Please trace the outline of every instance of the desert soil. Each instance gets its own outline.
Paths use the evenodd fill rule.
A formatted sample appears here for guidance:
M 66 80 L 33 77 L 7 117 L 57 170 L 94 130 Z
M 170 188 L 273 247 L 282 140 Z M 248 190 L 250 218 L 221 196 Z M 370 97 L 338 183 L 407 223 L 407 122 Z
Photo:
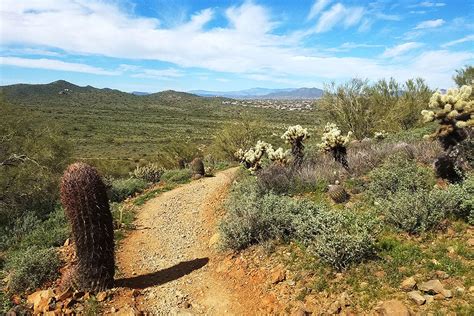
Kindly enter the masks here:
M 226 314 L 235 315 L 246 315 L 258 313 L 260 298 L 255 296 L 254 288 L 259 286 L 258 278 L 251 278 L 251 282 L 221 273 L 223 264 L 230 264 L 232 255 L 224 255 L 216 249 L 215 244 L 218 230 L 217 226 L 222 210 L 222 203 L 233 180 L 237 169 L 233 168 L 219 173 L 213 177 L 202 178 L 163 194 L 149 201 L 138 210 L 135 222 L 135 227 L 121 243 L 117 253 L 118 278 L 116 282 L 117 288 L 111 299 L 103 307 L 103 313 L 133 314 L 139 312 L 155 314 L 193 315 L 197 314 L 216 315 Z

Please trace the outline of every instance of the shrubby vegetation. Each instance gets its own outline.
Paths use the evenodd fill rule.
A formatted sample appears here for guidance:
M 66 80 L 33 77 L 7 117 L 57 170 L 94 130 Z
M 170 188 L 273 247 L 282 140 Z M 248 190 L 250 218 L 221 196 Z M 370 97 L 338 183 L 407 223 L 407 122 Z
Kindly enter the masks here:
M 14 253 L 13 252 L 6 262 L 6 268 L 12 272 L 9 277 L 8 289 L 10 293 L 20 293 L 29 290 L 34 290 L 45 282 L 55 280 L 59 275 L 59 270 L 61 263 L 56 249 L 52 248 L 31 247 L 25 250 Z
M 328 119 L 341 127 L 344 132 L 352 131 L 357 139 L 361 140 L 366 137 L 371 137 L 376 131 L 388 128 L 392 131 L 417 127 L 420 123 L 418 115 L 428 102 L 432 92 L 421 78 L 410 80 L 403 84 L 397 82 L 392 78 L 388 80 L 380 80 L 373 84 L 369 84 L 368 80 L 354 79 L 346 83 L 337 86 L 333 84 L 326 86 L 322 99 L 318 103 L 328 115 Z

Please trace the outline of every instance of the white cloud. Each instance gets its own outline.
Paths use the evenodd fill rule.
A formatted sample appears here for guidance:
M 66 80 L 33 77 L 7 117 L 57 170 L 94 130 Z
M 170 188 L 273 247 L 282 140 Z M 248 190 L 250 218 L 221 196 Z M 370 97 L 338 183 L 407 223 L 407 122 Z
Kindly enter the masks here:
M 317 16 L 321 11 L 327 7 L 327 5 L 333 0 L 316 0 L 311 8 L 307 18 L 307 20 L 310 20 Z
M 437 19 L 433 20 L 428 20 L 418 23 L 414 29 L 420 29 L 435 28 L 443 25 L 446 22 L 442 19 Z
M 316 33 L 320 33 L 329 31 L 337 25 L 337 24 L 342 23 L 345 28 L 358 24 L 361 20 L 364 14 L 364 8 L 360 7 L 345 7 L 342 3 L 337 3 L 328 10 L 324 11 L 318 21 L 314 30 Z
M 389 58 L 397 57 L 406 53 L 409 51 L 416 49 L 424 45 L 422 43 L 412 42 L 408 42 L 406 43 L 395 46 L 391 48 L 387 48 L 382 55 L 382 57 Z
M 41 58 L 39 59 L 34 59 L 15 57 L 8 57 L 2 56 L 0 59 L 0 64 L 3 65 L 14 66 L 28 68 L 45 69 L 49 70 L 66 71 L 72 72 L 87 73 L 101 75 L 118 75 L 120 72 L 112 71 L 108 71 L 101 68 L 91 66 L 86 64 L 65 62 L 58 60 Z
M 179 78 L 181 68 L 191 67 L 226 73 L 233 73 L 239 76 L 265 80 L 343 80 L 355 76 L 371 78 L 392 77 L 402 80 L 416 76 L 425 77 L 431 84 L 443 86 L 451 82 L 452 71 L 473 60 L 473 52 L 428 51 L 411 57 L 398 64 L 394 61 L 378 57 L 343 57 L 327 56 L 323 49 L 308 48 L 292 35 L 278 35 L 273 32 L 277 24 L 265 7 L 249 2 L 229 8 L 224 13 L 229 25 L 211 26 L 219 11 L 210 9 L 198 12 L 179 25 L 166 27 L 156 19 L 136 16 L 122 10 L 112 2 L 96 2 L 69 0 L 20 1 L 12 0 L 3 0 L 0 9 L 1 26 L 0 31 L 0 47 L 40 47 L 82 56 L 96 56 L 126 59 L 131 64 L 145 60 L 157 60 L 172 64 L 169 69 L 152 71 L 121 65 L 117 70 L 111 71 L 83 64 L 70 63 L 51 59 L 27 59 L 15 57 L 3 57 L 1 62 L 22 67 L 30 67 L 84 72 L 108 75 L 128 72 L 132 75 L 153 76 L 161 78 Z M 320 31 L 327 31 L 338 25 L 345 27 L 354 26 L 362 23 L 361 17 L 365 10 L 360 7 L 346 7 L 341 4 L 335 4 L 327 10 L 322 11 L 316 24 Z M 436 65 L 429 65 L 434 60 Z
M 440 2 L 435 2 L 425 1 L 418 4 L 419 7 L 441 7 L 446 6 L 446 3 Z
M 443 47 L 448 47 L 463 43 L 465 42 L 474 41 L 474 34 L 470 35 L 469 35 L 457 40 L 454 40 L 446 43 L 441 46 Z

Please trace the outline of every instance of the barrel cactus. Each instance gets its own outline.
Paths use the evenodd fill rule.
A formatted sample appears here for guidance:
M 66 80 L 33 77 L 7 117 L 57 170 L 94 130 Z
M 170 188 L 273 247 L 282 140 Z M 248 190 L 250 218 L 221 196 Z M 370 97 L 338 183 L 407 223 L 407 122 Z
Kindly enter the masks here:
M 293 155 L 294 159 L 294 163 L 297 167 L 301 165 L 304 157 L 304 146 L 303 141 L 310 137 L 310 135 L 307 130 L 308 129 L 302 128 L 299 124 L 294 126 L 290 126 L 287 130 L 281 137 L 283 139 L 292 146 L 291 151 L 292 156 Z
M 347 201 L 349 197 L 349 196 L 345 189 L 336 181 L 336 185 L 330 185 L 328 190 L 328 194 L 332 200 L 336 203 L 343 203 Z
M 341 131 L 336 124 L 332 123 L 327 123 L 324 129 L 324 132 L 321 138 L 322 142 L 318 146 L 322 151 L 331 153 L 336 161 L 342 164 L 343 167 L 347 170 L 349 170 L 349 167 L 347 159 L 347 149 L 346 147 L 349 143 L 352 132 L 348 132 L 347 135 L 342 135 Z
M 199 158 L 195 158 L 190 164 L 191 169 L 193 176 L 204 176 L 205 174 L 205 169 L 203 161 Z
M 435 168 L 438 176 L 446 179 L 451 182 L 457 182 L 461 181 L 463 177 L 462 170 L 462 161 L 460 161 L 460 144 L 468 138 L 474 127 L 474 98 L 472 86 L 465 85 L 458 89 L 449 89 L 446 94 L 442 94 L 438 91 L 433 94 L 429 103 L 430 110 L 424 110 L 421 112 L 426 122 L 438 121 L 439 126 L 435 133 L 431 135 L 427 135 L 427 138 L 433 138 L 438 139 L 442 146 L 444 151 L 435 162 Z
M 74 163 L 67 168 L 62 178 L 60 192 L 62 204 L 71 226 L 78 261 L 73 279 L 74 286 L 81 290 L 100 291 L 113 286 L 115 269 L 114 254 L 114 236 L 112 215 L 109 206 L 105 186 L 96 169 L 84 163 Z

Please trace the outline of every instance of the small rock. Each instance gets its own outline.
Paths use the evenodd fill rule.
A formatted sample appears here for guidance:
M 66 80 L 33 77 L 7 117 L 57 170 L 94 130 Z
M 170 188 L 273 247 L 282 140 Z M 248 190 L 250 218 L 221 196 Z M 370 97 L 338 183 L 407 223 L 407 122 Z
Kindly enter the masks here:
M 474 247 L 474 238 L 469 238 L 467 241 L 468 246 L 473 247 Z
M 446 298 L 441 294 L 437 294 L 433 296 L 434 300 L 443 300 Z
M 448 247 L 447 248 L 448 252 L 452 254 L 456 252 L 454 247 L 450 246 Z
M 369 285 L 368 284 L 367 282 L 360 282 L 359 284 L 360 288 L 364 289 L 365 288 Z
M 56 297 L 58 301 L 63 301 L 68 298 L 72 297 L 73 293 L 73 291 L 70 287 L 64 291 L 59 295 Z
M 219 232 L 215 233 L 210 239 L 208 244 L 209 246 L 209 248 L 215 248 L 217 245 L 220 239 L 220 235 Z
M 271 275 L 270 279 L 272 284 L 276 284 L 281 282 L 285 280 L 286 278 L 286 274 L 284 270 L 275 270 Z
M 63 246 L 69 246 L 70 244 L 70 240 L 71 239 L 67 238 L 64 243 Z
M 408 293 L 408 297 L 418 305 L 423 305 L 426 301 L 425 297 L 422 294 L 421 296 L 421 292 L 417 291 L 412 291 Z
M 108 295 L 107 292 L 103 291 L 104 292 L 99 292 L 96 296 L 96 298 L 98 302 L 102 302 L 106 300 Z
M 381 270 L 380 271 L 376 271 L 374 275 L 378 278 L 382 278 L 385 277 L 386 274 L 385 271 Z
M 112 313 L 116 313 L 117 311 L 118 310 L 114 307 L 111 307 L 110 312 Z
M 379 316 L 410 316 L 411 314 L 409 310 L 405 305 L 404 303 L 398 300 L 389 300 L 391 301 L 386 301 L 379 304 L 375 309 Z
M 431 295 L 426 294 L 422 297 L 424 297 L 426 301 L 426 304 L 432 303 L 434 301 L 434 297 Z
M 49 305 L 51 297 L 52 298 L 54 298 L 54 292 L 50 289 L 46 290 L 38 291 L 34 293 L 33 293 L 27 297 L 27 303 L 32 305 L 34 313 L 42 313 Z
M 470 293 L 474 293 L 474 286 L 470 286 L 469 289 L 469 291 Z
M 435 272 L 436 276 L 441 279 L 446 279 L 450 276 L 444 271 L 441 271 L 439 270 Z
M 441 294 L 446 298 L 452 298 L 453 294 L 452 296 L 452 291 L 450 290 L 443 289 L 443 291 L 439 294 Z
M 465 292 L 465 288 L 461 287 L 457 287 L 455 290 L 455 291 L 457 295 L 461 295 Z
M 401 284 L 400 286 L 401 290 L 408 292 L 409 291 L 413 290 L 416 285 L 416 280 L 413 278 L 415 277 L 409 277 L 405 279 L 404 279 Z
M 441 283 L 438 279 L 434 279 L 420 284 L 418 285 L 418 289 L 429 294 L 437 294 L 441 293 L 444 289 L 443 285 Z

